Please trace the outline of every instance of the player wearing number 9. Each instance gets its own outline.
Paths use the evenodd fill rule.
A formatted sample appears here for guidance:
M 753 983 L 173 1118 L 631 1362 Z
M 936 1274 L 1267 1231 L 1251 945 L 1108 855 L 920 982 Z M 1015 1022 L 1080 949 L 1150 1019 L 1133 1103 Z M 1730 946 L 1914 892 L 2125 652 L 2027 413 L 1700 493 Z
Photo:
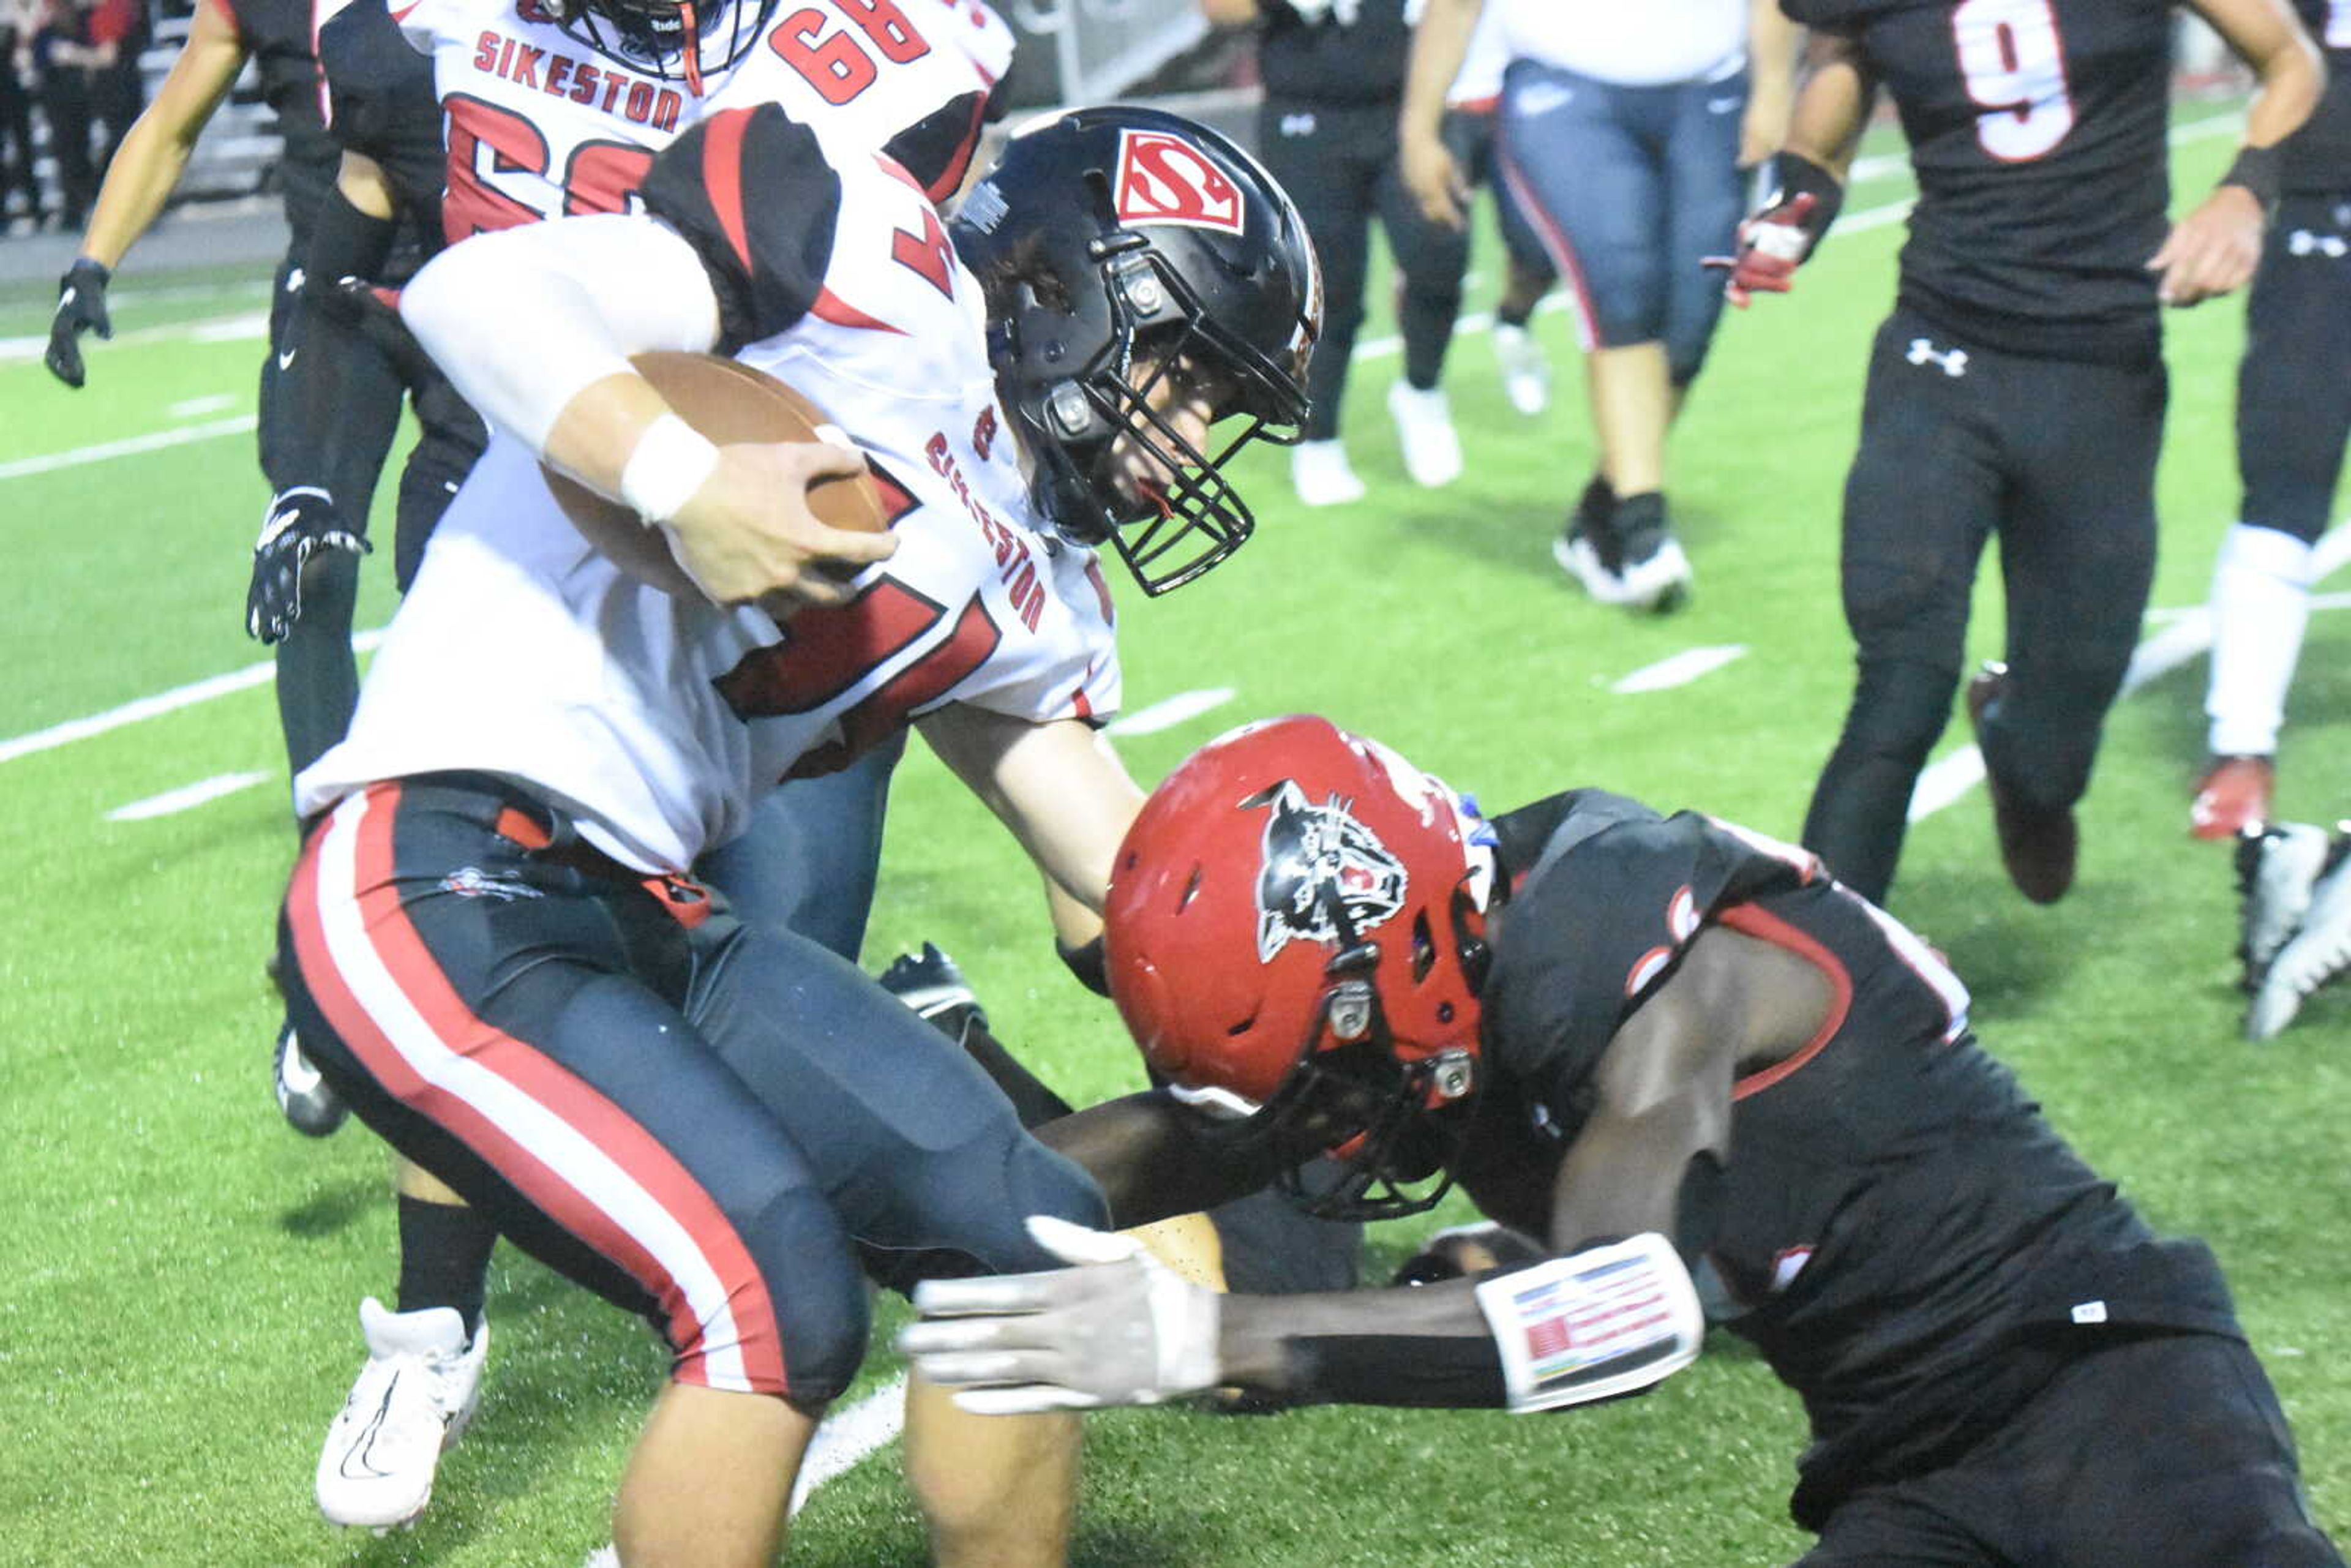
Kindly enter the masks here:
M 1881 88 L 1901 115 L 1918 183 L 1894 313 L 1880 329 L 1868 372 L 1861 444 L 1845 487 L 1841 574 L 1859 671 L 1851 709 L 1813 794 L 1802 840 L 1855 890 L 1882 902 L 1894 878 L 1916 778 L 1954 707 L 1977 559 L 1997 534 L 2007 595 L 2005 667 L 1987 670 L 1970 688 L 2005 868 L 2027 898 L 2048 904 L 2071 887 L 2078 846 L 2073 808 L 2087 789 L 2103 720 L 2125 674 L 2145 610 L 2155 549 L 2154 476 L 2167 396 L 2158 306 L 2192 304 L 2246 281 L 2275 190 L 2274 147 L 2309 114 L 2321 83 L 2316 51 L 2281 0 L 2189 0 L 2260 75 L 2241 154 L 2220 186 L 2176 225 L 2167 223 L 2170 3 L 2153 0 L 1782 0 L 1786 13 L 1813 28 L 1812 70 L 1773 169 L 1773 193 L 1745 226 L 1730 284 L 1733 297 L 1787 288 L 1833 217 L 1857 139 Z
M 1025 132 L 967 199 L 953 235 L 901 167 L 769 106 L 714 115 L 654 159 L 641 193 L 651 215 L 557 219 L 452 246 L 405 292 L 402 314 L 496 434 L 444 518 L 370 674 L 350 737 L 297 781 L 315 826 L 286 900 L 281 946 L 291 1014 L 318 1068 L 368 1124 L 549 1265 L 651 1320 L 674 1350 L 674 1374 L 630 1464 L 613 1524 L 622 1561 L 764 1564 L 777 1548 L 804 1445 L 862 1357 L 867 1299 L 852 1243 L 959 1254 L 982 1270 L 1050 1263 L 1020 1223 L 1032 1211 L 1097 1225 L 1102 1198 L 1078 1167 L 1031 1141 L 978 1067 L 862 973 L 805 938 L 737 922 L 684 872 L 783 777 L 841 763 L 910 721 L 999 814 L 1071 903 L 1099 910 L 1114 848 L 1141 799 L 1096 728 L 1120 700 L 1111 599 L 1092 546 L 1114 543 L 1136 576 L 1166 587 L 1230 555 L 1250 521 L 1220 466 L 1251 438 L 1296 439 L 1322 291 L 1297 212 L 1249 158 L 1207 129 L 1148 110 L 1078 110 Z M 716 349 L 790 382 L 854 443 L 715 445 L 669 410 L 630 357 Z M 547 491 L 543 460 L 663 528 L 700 592 L 673 595 L 630 577 L 590 547 Z M 805 483 L 840 472 L 869 473 L 890 531 L 842 532 L 810 514 Z

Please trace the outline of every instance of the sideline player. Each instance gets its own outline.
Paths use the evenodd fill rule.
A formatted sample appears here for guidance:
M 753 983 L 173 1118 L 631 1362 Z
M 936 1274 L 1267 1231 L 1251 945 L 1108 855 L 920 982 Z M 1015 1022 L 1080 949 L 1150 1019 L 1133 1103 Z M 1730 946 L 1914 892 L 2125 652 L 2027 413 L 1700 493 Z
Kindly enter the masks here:
M 1418 0 L 1200 0 L 1203 14 L 1217 26 L 1258 26 L 1258 62 L 1265 90 L 1258 113 L 1258 146 L 1269 170 L 1301 205 L 1324 267 L 1330 298 L 1325 335 L 1313 367 L 1309 435 L 1291 454 L 1292 484 L 1301 504 L 1311 507 L 1351 506 L 1365 494 L 1341 438 L 1342 403 L 1350 381 L 1371 256 L 1370 224 L 1376 214 L 1396 264 L 1398 324 L 1404 345 L 1404 370 L 1385 397 L 1408 475 L 1419 486 L 1441 487 L 1458 478 L 1464 459 L 1440 380 L 1460 302 L 1467 252 L 1466 237 L 1421 215 L 1399 179 L 1395 117 Z
M 1069 898 L 1096 906 L 1136 791 L 1092 726 L 1119 696 L 1110 603 L 1091 546 L 1113 549 L 1148 592 L 1186 582 L 1237 549 L 1253 524 L 1220 468 L 1254 437 L 1295 438 L 1321 297 L 1295 209 L 1246 156 L 1204 128 L 1146 110 L 1077 111 L 1016 139 L 947 234 L 925 193 L 852 129 L 805 126 L 773 104 L 713 116 L 653 162 L 641 197 L 661 222 L 613 216 L 519 228 L 451 248 L 403 296 L 402 314 L 499 434 L 449 511 L 371 674 L 350 737 L 299 780 L 319 821 L 288 894 L 284 936 L 291 1007 L 319 1066 L 367 1122 L 556 1269 L 655 1320 L 678 1358 L 622 1483 L 614 1531 L 624 1561 L 766 1562 L 780 1538 L 795 1467 L 818 1416 L 862 1357 L 865 1303 L 850 1241 L 963 1250 L 988 1267 L 1044 1260 L 1018 1227 L 1024 1205 L 1100 1218 L 1082 1176 L 1024 1138 L 1007 1103 L 959 1051 L 861 973 L 807 939 L 737 923 L 682 873 L 778 777 L 835 767 L 918 715 L 933 746 L 998 810 Z M 888 537 L 835 533 L 806 512 L 800 485 L 863 465 L 821 445 L 712 448 L 627 367 L 630 352 L 716 346 L 790 377 L 860 443 L 896 523 Z M 660 522 L 681 562 L 724 610 L 640 588 L 590 549 L 557 510 L 537 472 L 541 456 Z M 749 600 L 780 589 L 805 603 L 786 634 Z M 1211 460 L 1199 444 L 1227 414 L 1240 423 Z M 825 559 L 867 566 L 851 585 L 817 569 Z
M 1498 112 L 1509 55 L 1501 5 L 1481 11 L 1465 50 L 1461 68 L 1447 91 L 1440 134 L 1467 189 L 1489 188 L 1506 258 L 1506 283 L 1495 308 L 1491 340 L 1507 397 L 1517 411 L 1531 417 L 1542 413 L 1549 404 L 1551 370 L 1543 350 L 1533 336 L 1531 320 L 1538 303 L 1557 278 L 1556 270 L 1501 172 L 1496 147 Z
M 1122 1225 L 1345 1139 L 1361 1198 L 1394 1213 L 1436 1198 L 1427 1178 L 1455 1179 L 1487 1215 L 1550 1243 L 1551 1259 L 1452 1282 L 1319 1297 L 1219 1298 L 1176 1282 L 1116 1240 L 1040 1221 L 1035 1232 L 1083 1267 L 1017 1279 L 925 1283 L 901 1345 L 977 1410 L 1141 1404 L 1235 1383 L 1287 1401 L 1541 1409 L 1651 1385 L 1696 1354 L 1699 1300 L 1802 1396 L 1813 1426 L 1792 1511 L 1822 1539 L 1802 1563 L 2333 1567 L 2343 1561 L 2304 1512 L 2283 1421 L 2207 1248 L 2162 1239 L 2044 1124 L 2016 1082 L 1969 1033 L 1966 990 L 1918 937 L 1825 874 L 1813 856 L 1688 811 L 1668 818 L 1600 789 L 1570 790 L 1484 823 L 1466 800 L 1388 749 L 1307 717 L 1245 727 L 1201 750 L 1161 784 L 1121 847 L 1106 917 L 1113 995 L 1146 1057 L 1179 1088 L 1093 1107 L 1045 1134 L 1094 1172 Z M 1250 1124 L 1213 1126 L 1176 1094 L 1253 1113 Z
M 154 224 L 182 173 L 196 139 L 248 61 L 254 62 L 285 144 L 278 169 L 290 241 L 275 279 L 258 402 L 259 461 L 274 489 L 279 489 L 300 407 L 285 393 L 284 371 L 297 358 L 289 340 L 315 222 L 333 186 L 338 153 L 324 127 L 308 0 L 204 0 L 194 7 L 188 37 L 163 84 L 127 135 L 108 171 L 76 260 L 62 279 L 45 362 L 65 384 L 79 389 L 87 378 L 79 338 L 88 331 L 111 337 L 106 290 L 128 250 Z M 298 773 L 341 735 L 357 686 L 347 607 L 356 576 L 356 559 L 343 557 L 333 587 L 315 595 L 344 605 L 340 619 L 322 612 L 277 647 L 276 679 L 277 703 L 290 772 Z M 362 518 L 398 423 L 402 386 L 381 355 L 365 350 L 339 368 L 340 405 L 335 413 L 347 435 L 333 482 L 353 517 Z
M 2279 147 L 2278 202 L 2252 287 L 2239 387 L 2237 444 L 2243 494 L 2241 517 L 2223 538 L 2210 592 L 2213 640 L 2206 705 L 2210 759 L 2196 784 L 2189 829 L 2198 839 L 2227 839 L 2260 827 L 2271 815 L 2279 730 L 2308 619 L 2315 544 L 2327 527 L 2351 425 L 2351 8 L 2325 0 L 2294 0 L 2299 17 L 2325 50 L 2328 86 L 2312 119 Z
M 1500 170 L 1543 235 L 1578 310 L 1598 468 L 1552 547 L 1553 559 L 1599 602 L 1668 611 L 1687 594 L 1691 565 L 1670 528 L 1665 495 L 1667 435 L 1706 359 L 1724 301 L 1700 264 L 1732 243 L 1743 198 L 1741 170 L 1758 162 L 1784 135 L 1792 81 L 1794 34 L 1771 0 L 1667 0 L 1636 8 L 1602 0 L 1492 0 L 1510 57 L 1499 116 Z M 1432 0 L 1416 37 L 1402 114 L 1403 167 L 1410 190 L 1431 218 L 1460 225 L 1465 176 L 1440 138 L 1441 100 L 1485 19 L 1486 0 Z
M 1741 305 L 1756 291 L 1783 291 L 1834 216 L 1853 153 L 1880 86 L 1901 115 L 1919 184 L 1894 311 L 1878 330 L 1868 373 L 1860 445 L 1844 489 L 1841 570 L 1845 616 L 1857 646 L 1857 685 L 1838 742 L 1815 787 L 1802 837 L 1857 893 L 1882 903 L 1894 879 L 1916 779 L 1952 711 L 1979 556 L 1996 532 L 2006 593 L 2005 656 L 1968 687 L 2006 873 L 2029 900 L 2053 903 L 2072 886 L 2078 847 L 2074 807 L 2087 789 L 2105 716 L 2126 673 L 2145 611 L 2157 540 L 2153 487 L 2168 392 L 2158 305 L 2189 306 L 2240 287 L 2251 275 L 2278 180 L 2276 146 L 2307 117 L 2321 90 L 2318 56 L 2282 0 L 2189 0 L 2260 76 L 2240 155 L 2218 188 L 2177 225 L 2168 224 L 2171 5 L 2162 0 L 1952 0 L 1896 7 L 1865 0 L 1782 0 L 1789 16 L 1813 27 L 1812 67 L 1761 210 L 1745 224 L 1726 292 Z
M 977 0 L 804 8 L 771 33 L 772 4 L 701 7 L 696 26 L 678 7 L 581 4 L 558 12 L 507 0 L 428 0 L 402 11 L 399 26 L 442 102 L 434 111 L 430 165 L 402 124 L 388 124 L 374 151 L 381 180 L 346 165 L 346 180 L 373 207 L 428 193 L 449 240 L 560 214 L 633 210 L 636 186 L 655 152 L 714 108 L 779 100 L 886 148 L 935 197 L 962 183 L 1013 48 L 1009 29 Z M 379 1525 L 412 1519 L 428 1504 L 440 1453 L 462 1431 L 476 1394 L 482 1361 L 481 1310 L 495 1231 L 430 1176 L 402 1161 L 397 1176 L 400 1240 L 399 1312 L 360 1307 L 370 1354 L 322 1445 L 316 1486 L 322 1512 L 340 1523 Z M 694 868 L 722 889 L 741 918 L 797 930 L 854 959 L 872 898 L 888 779 L 904 740 L 892 737 L 840 773 L 796 781 L 758 803 L 754 827 Z M 400 41 L 381 6 L 354 5 L 325 26 L 321 47 L 347 81 L 373 89 L 349 110 L 371 124 L 407 92 L 407 64 L 387 57 Z M 326 1085 L 288 1084 L 302 1061 L 288 1034 L 278 1048 L 280 1099 L 291 1106 L 334 1103 Z M 331 502 L 313 496 L 296 526 L 323 538 L 339 527 Z M 325 331 L 349 330 L 338 314 L 314 317 Z

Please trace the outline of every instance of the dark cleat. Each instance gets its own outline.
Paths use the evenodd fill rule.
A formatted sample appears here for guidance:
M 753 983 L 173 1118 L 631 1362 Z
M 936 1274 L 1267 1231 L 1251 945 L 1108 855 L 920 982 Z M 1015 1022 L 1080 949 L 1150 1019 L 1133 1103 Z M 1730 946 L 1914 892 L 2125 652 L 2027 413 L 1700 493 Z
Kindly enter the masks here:
M 284 1117 L 296 1131 L 313 1138 L 324 1138 L 337 1132 L 349 1114 L 348 1107 L 303 1054 L 291 1021 L 282 1023 L 274 1048 L 273 1074 L 276 1097 Z
M 2004 785 L 1985 754 L 1987 783 L 2004 866 L 2013 884 L 2032 902 L 2047 905 L 2060 900 L 2071 887 L 2074 877 L 2078 851 L 2078 832 L 2072 808 L 2040 809 L 2016 799 Z M 2004 695 L 2009 672 L 2004 664 L 1991 661 L 1969 682 L 1966 707 L 1980 750 L 1985 712 Z

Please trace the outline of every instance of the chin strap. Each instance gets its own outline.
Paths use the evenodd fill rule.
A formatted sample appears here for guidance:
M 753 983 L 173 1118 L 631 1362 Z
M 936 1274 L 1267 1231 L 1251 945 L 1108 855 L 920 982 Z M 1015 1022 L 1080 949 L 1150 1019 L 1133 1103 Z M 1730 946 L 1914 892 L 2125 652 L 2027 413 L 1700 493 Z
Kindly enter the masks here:
M 684 47 L 683 63 L 688 89 L 697 97 L 703 96 L 705 89 L 699 61 L 700 37 L 695 9 L 691 0 L 682 0 L 679 6 Z

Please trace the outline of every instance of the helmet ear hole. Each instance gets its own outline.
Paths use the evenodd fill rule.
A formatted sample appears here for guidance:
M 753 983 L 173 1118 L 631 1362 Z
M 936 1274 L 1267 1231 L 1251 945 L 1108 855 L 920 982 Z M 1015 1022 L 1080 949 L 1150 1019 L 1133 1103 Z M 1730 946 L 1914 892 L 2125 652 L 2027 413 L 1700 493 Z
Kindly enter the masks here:
M 1426 915 L 1424 910 L 1416 915 L 1413 926 L 1410 960 L 1411 977 L 1416 985 L 1425 981 L 1436 964 L 1437 952 Z

